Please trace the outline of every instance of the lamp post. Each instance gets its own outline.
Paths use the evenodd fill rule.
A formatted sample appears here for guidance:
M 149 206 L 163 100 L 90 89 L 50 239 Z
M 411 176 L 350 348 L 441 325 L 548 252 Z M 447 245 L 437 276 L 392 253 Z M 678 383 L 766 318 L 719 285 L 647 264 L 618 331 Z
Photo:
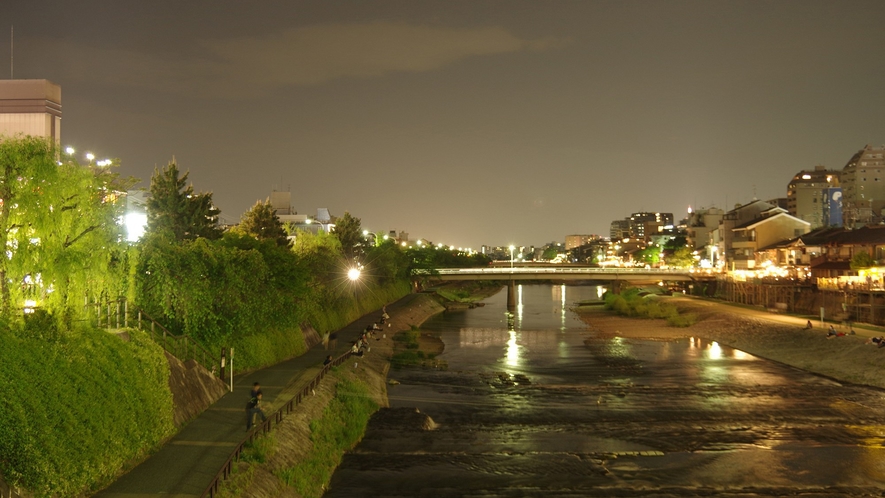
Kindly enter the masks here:
M 509 247 L 510 253 L 510 263 L 511 271 L 513 270 L 514 254 L 515 247 L 514 245 L 510 245 Z

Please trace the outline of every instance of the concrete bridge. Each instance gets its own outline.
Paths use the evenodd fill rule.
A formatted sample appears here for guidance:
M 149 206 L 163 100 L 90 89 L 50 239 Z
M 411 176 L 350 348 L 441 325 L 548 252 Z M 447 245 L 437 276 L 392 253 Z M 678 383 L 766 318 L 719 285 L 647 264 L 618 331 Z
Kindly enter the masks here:
M 545 266 L 486 267 L 475 268 L 438 269 L 424 272 L 416 272 L 415 276 L 425 275 L 436 280 L 447 281 L 489 280 L 496 281 L 508 281 L 508 307 L 515 306 L 515 286 L 517 281 L 546 281 L 595 283 L 608 286 L 612 292 L 619 293 L 623 281 L 635 285 L 656 285 L 677 282 L 715 281 L 715 274 L 706 270 L 690 269 L 628 268 L 611 268 L 563 266 Z
M 495 267 L 439 269 L 426 272 L 436 279 L 447 281 L 470 280 L 540 280 L 571 281 L 596 281 L 602 284 L 609 284 L 613 282 L 628 282 L 638 285 L 651 285 L 663 282 L 687 282 L 715 280 L 715 275 L 705 270 L 687 269 L 625 268 L 575 267 L 540 266 L 523 267 Z

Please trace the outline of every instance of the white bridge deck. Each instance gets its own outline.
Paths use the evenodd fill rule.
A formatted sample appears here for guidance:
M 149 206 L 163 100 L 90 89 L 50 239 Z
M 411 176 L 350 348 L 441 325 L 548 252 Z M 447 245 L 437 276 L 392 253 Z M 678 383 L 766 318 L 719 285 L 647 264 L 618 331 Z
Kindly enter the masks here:
M 580 281 L 614 281 L 647 282 L 653 283 L 662 282 L 709 280 L 716 279 L 714 274 L 703 271 L 684 269 L 606 268 L 543 266 L 545 267 L 504 267 L 437 269 L 432 271 L 420 272 L 414 272 L 415 276 L 425 275 L 442 280 L 532 280 Z

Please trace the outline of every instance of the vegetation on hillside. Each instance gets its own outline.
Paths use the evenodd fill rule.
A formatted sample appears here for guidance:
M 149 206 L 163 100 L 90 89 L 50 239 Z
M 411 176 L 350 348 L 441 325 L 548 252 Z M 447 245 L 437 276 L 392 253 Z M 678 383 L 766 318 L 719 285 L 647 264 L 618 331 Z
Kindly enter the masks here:
M 172 397 L 168 387 L 169 370 L 163 351 L 142 332 L 130 330 L 128 343 L 105 331 L 87 330 L 70 330 L 63 334 L 46 334 L 52 327 L 51 320 L 39 324 L 32 322 L 23 327 L 6 323 L 0 326 L 0 424 L 0 472 L 6 480 L 24 488 L 38 496 L 76 496 L 113 478 L 127 462 L 153 448 L 173 432 Z
M 276 474 L 286 484 L 294 487 L 301 497 L 319 497 L 323 495 L 325 484 L 329 482 L 335 469 L 341 461 L 343 454 L 354 447 L 362 437 L 371 415 L 378 409 L 378 405 L 373 401 L 365 384 L 357 379 L 349 379 L 336 368 L 332 372 L 338 379 L 335 396 L 325 408 L 321 417 L 310 422 L 311 438 L 312 445 L 305 459 L 295 466 L 278 470 Z
M 305 346 L 301 326 L 308 323 L 321 333 L 340 328 L 358 317 L 408 293 L 411 269 L 488 263 L 483 258 L 434 247 L 411 249 L 381 239 L 375 244 L 361 232 L 360 219 L 345 213 L 332 233 L 287 231 L 265 203 L 259 203 L 244 216 L 242 227 L 223 233 L 217 226 L 218 214 L 210 193 L 196 193 L 174 162 L 155 172 L 151 182 L 147 234 L 139 243 L 126 243 L 120 222 L 130 181 L 121 179 L 109 168 L 78 164 L 50 141 L 31 137 L 0 140 L 0 245 L 7 247 L 7 258 L 0 258 L 0 423 L 0 473 L 6 481 L 41 496 L 75 496 L 101 485 L 133 460 L 151 449 L 172 432 L 172 400 L 168 385 L 168 367 L 161 349 L 140 332 L 130 331 L 130 342 L 93 327 L 95 304 L 126 298 L 130 311 L 141 308 L 175 334 L 188 334 L 210 351 L 235 347 L 239 368 L 258 368 L 304 352 Z M 346 277 L 349 269 L 361 270 L 355 282 Z

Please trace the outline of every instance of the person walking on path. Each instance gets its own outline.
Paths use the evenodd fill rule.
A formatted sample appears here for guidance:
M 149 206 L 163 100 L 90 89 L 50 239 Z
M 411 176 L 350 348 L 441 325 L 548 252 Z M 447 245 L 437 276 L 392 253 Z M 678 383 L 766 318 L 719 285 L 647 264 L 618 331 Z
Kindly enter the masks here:
M 250 430 L 252 426 L 254 417 L 256 415 L 260 415 L 262 422 L 266 421 L 266 417 L 261 407 L 262 397 L 263 399 L 263 393 L 259 390 L 256 395 L 256 396 L 251 399 L 248 406 L 247 415 L 247 422 L 246 431 Z

